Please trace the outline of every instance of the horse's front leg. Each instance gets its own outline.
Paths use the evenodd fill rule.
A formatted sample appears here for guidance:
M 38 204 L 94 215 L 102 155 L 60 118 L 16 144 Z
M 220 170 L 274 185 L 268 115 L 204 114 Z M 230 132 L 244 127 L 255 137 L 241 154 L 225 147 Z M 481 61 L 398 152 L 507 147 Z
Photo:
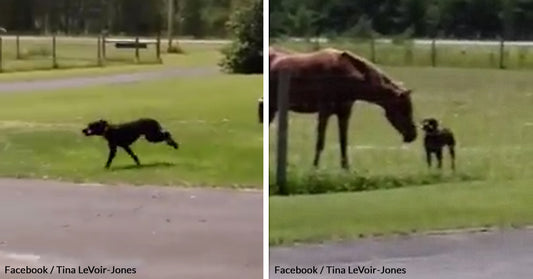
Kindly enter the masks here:
M 349 169 L 349 164 L 347 154 L 347 142 L 349 121 L 351 114 L 352 103 L 348 104 L 342 104 L 340 108 L 338 109 L 337 114 L 338 119 L 339 137 L 341 156 L 341 167 L 344 169 Z
M 314 161 L 313 163 L 314 167 L 318 167 L 321 153 L 322 152 L 324 148 L 325 138 L 325 134 L 330 113 L 329 111 L 324 109 L 320 109 L 319 112 L 318 118 L 317 135 L 317 139 L 315 151 L 315 156 Z

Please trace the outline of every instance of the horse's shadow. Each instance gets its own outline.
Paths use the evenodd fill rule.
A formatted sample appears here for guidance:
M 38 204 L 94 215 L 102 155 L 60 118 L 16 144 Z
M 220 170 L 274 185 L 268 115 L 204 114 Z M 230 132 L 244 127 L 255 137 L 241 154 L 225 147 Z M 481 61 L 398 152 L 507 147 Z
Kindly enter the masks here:
M 135 169 L 156 168 L 159 167 L 172 167 L 176 165 L 175 163 L 165 162 L 155 162 L 153 163 L 144 164 L 138 165 L 132 165 L 113 167 L 109 169 L 112 171 L 128 170 Z

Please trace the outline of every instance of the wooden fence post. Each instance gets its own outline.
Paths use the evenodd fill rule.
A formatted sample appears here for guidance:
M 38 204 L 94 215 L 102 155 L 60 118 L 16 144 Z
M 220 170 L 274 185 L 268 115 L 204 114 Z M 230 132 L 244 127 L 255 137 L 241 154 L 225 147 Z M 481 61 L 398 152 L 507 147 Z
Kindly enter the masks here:
M 371 59 L 372 64 L 373 63 L 376 63 L 376 59 L 375 46 L 375 40 L 374 35 L 371 35 L 370 42 Z
M 20 36 L 18 35 L 16 35 L 16 59 L 19 60 L 21 59 L 20 52 Z
M 104 34 L 103 33 L 101 42 L 102 46 L 101 44 L 102 58 L 103 62 L 105 62 L 106 58 L 106 34 Z
M 2 66 L 3 62 L 2 58 L 3 48 L 2 38 L 0 35 L 0 73 L 4 72 L 3 71 L 3 64 Z
M 432 39 L 431 48 L 431 59 L 432 67 L 436 67 L 436 54 L 437 56 L 436 49 L 436 38 L 434 38 Z
M 97 37 L 97 64 L 100 68 L 103 64 L 102 63 L 101 42 L 101 37 L 99 34 Z
M 289 193 L 287 187 L 287 156 L 288 134 L 288 121 L 289 99 L 290 72 L 286 71 L 282 71 L 278 79 L 279 83 L 278 84 L 277 96 L 278 105 L 277 103 L 278 111 L 278 127 L 277 150 L 277 164 L 276 181 L 281 195 L 288 195 Z
M 500 56 L 499 67 L 500 69 L 504 69 L 505 68 L 504 61 L 504 38 L 505 37 L 501 36 L 500 41 Z
M 52 68 L 57 69 L 58 67 L 57 61 L 56 46 L 56 35 L 54 32 L 52 39 L 52 59 L 53 59 L 52 63 Z
M 139 39 L 138 35 L 135 39 L 135 53 L 136 63 L 139 63 L 140 59 L 139 50 Z
M 157 34 L 156 51 L 156 57 L 158 61 L 158 63 L 162 63 L 161 54 L 161 35 L 159 31 Z

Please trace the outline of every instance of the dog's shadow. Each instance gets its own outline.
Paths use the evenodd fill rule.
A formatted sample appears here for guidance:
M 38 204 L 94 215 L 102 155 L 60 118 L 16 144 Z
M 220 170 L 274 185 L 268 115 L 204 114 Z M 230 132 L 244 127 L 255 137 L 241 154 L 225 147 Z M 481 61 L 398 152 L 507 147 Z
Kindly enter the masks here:
M 156 162 L 152 163 L 137 165 L 129 165 L 125 166 L 111 167 L 110 170 L 113 171 L 127 170 L 136 169 L 152 168 L 165 167 L 172 167 L 176 165 L 175 163 L 165 162 Z

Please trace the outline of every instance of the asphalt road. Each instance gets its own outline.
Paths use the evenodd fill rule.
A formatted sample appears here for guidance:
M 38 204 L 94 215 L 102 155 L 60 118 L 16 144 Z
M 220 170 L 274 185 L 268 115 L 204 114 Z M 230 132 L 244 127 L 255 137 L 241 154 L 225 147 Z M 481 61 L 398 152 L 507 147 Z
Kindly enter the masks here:
M 115 74 L 99 76 L 83 77 L 74 77 L 26 81 L 0 82 L 0 94 L 16 93 L 21 92 L 32 92 L 37 91 L 70 88 L 111 84 L 120 84 L 162 79 L 167 79 L 173 77 L 190 77 L 207 76 L 220 74 L 220 69 L 217 67 L 198 67 L 196 68 L 167 68 L 159 70 L 153 70 L 131 73 Z
M 533 278 L 533 230 L 526 229 L 481 233 L 460 233 L 445 235 L 420 236 L 391 238 L 379 240 L 362 240 L 358 241 L 332 244 L 299 246 L 286 248 L 275 248 L 270 250 L 270 279 L 288 278 L 295 279 L 303 278 L 354 279 L 468 279 L 518 279 Z M 316 267 L 318 273 L 323 268 L 322 275 L 285 275 L 273 273 L 275 266 L 285 267 Z M 348 267 L 353 271 L 358 269 L 362 271 L 363 267 L 372 267 L 377 269 L 373 273 L 368 274 L 348 274 Z M 405 274 L 400 274 L 401 270 L 396 274 L 381 274 L 383 267 L 390 269 L 405 268 Z M 328 268 L 331 272 L 327 274 L 328 270 L 327 266 L 336 267 L 337 274 L 333 274 L 333 268 Z M 345 274 L 341 273 L 344 267 Z
M 137 187 L 131 186 L 84 186 L 67 183 L 31 180 L 0 179 L 0 278 L 137 278 L 141 279 L 212 278 L 230 279 L 241 278 L 262 278 L 262 194 L 257 192 L 205 189 L 169 188 L 150 186 Z M 7 265 L 14 267 L 50 267 L 60 265 L 74 268 L 92 266 L 135 268 L 137 274 L 130 275 L 92 274 L 58 275 L 56 266 L 54 275 L 25 276 L 6 274 L 4 269 Z

